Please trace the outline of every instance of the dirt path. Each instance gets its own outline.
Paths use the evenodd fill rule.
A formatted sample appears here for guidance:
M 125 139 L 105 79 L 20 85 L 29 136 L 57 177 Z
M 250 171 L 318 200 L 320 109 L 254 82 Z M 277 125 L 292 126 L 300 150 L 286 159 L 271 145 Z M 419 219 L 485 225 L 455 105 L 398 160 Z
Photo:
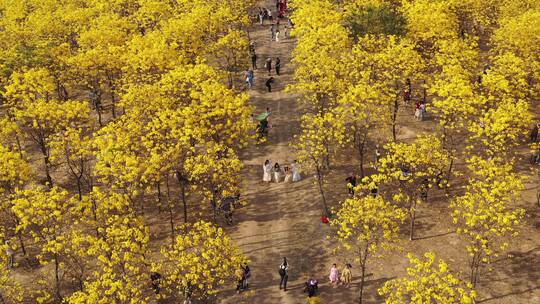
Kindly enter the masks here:
M 313 268 L 326 256 L 319 240 L 324 239 L 325 227 L 319 220 L 320 210 L 313 186 L 313 178 L 307 178 L 304 174 L 301 181 L 296 183 L 275 183 L 267 184 L 262 181 L 262 165 L 267 158 L 273 163 L 277 162 L 281 165 L 289 164 L 295 159 L 290 144 L 294 135 L 299 132 L 299 119 L 301 115 L 295 95 L 284 92 L 285 86 L 291 83 L 293 71 L 290 60 L 295 41 L 283 37 L 283 24 L 281 27 L 280 42 L 270 41 L 270 24 L 266 21 L 264 25 L 255 25 L 250 35 L 256 43 L 256 51 L 258 58 L 258 68 L 255 72 L 255 87 L 250 92 L 251 99 L 256 108 L 256 113 L 264 112 L 267 106 L 271 110 L 269 139 L 266 143 L 250 148 L 243 156 L 245 168 L 244 173 L 246 196 L 250 204 L 238 212 L 237 223 L 231 232 L 232 236 L 251 261 L 252 277 L 250 283 L 250 291 L 230 298 L 223 303 L 304 303 L 303 285 L 309 272 L 319 270 Z M 266 92 L 265 82 L 269 77 L 263 63 L 269 57 L 279 57 L 281 61 L 282 71 L 280 76 L 276 76 L 274 69 L 271 74 L 276 78 L 272 93 Z M 279 281 L 278 267 L 283 257 L 287 257 L 290 264 L 289 284 L 287 293 L 278 289 Z

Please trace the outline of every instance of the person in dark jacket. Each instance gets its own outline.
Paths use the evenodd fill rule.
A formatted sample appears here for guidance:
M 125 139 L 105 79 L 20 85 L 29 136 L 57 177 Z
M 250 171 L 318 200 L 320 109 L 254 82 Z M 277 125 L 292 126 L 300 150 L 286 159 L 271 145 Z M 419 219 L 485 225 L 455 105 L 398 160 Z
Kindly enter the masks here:
M 274 78 L 272 77 L 270 77 L 266 82 L 265 84 L 268 90 L 268 92 L 271 92 L 272 87 L 271 87 L 274 81 Z
M 280 74 L 280 69 L 281 67 L 280 60 L 277 56 L 276 58 L 275 65 L 275 70 L 277 75 L 279 76 Z

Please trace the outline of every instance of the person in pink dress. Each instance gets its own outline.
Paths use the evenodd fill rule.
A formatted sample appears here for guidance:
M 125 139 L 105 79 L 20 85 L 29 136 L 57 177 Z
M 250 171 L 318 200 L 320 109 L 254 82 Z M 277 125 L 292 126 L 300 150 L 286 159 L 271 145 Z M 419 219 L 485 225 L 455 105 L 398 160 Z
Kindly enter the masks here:
M 339 276 L 339 272 L 336 264 L 334 263 L 331 268 L 329 278 L 332 285 L 336 284 L 336 285 L 338 284 Z

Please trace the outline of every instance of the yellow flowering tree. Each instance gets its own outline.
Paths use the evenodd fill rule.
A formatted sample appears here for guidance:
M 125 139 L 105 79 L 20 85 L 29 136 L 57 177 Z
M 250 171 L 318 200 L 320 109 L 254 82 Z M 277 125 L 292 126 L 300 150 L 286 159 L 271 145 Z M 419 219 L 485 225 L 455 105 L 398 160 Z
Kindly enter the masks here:
M 395 202 L 404 206 L 408 211 L 410 226 L 410 240 L 414 240 L 414 229 L 417 206 L 423 202 L 427 197 L 428 190 L 437 183 L 441 184 L 440 177 L 444 169 L 448 166 L 449 160 L 448 154 L 442 147 L 442 141 L 435 136 L 430 135 L 418 137 L 412 144 L 400 143 L 390 143 L 385 146 L 387 153 L 380 159 L 377 167 L 378 172 L 369 178 L 368 187 L 384 187 L 388 189 L 388 195 Z M 382 192 L 384 195 L 385 191 L 383 188 Z
M 357 154 L 360 167 L 361 177 L 364 177 L 365 150 L 371 135 L 377 131 L 382 132 L 383 127 L 390 124 L 390 118 L 386 112 L 386 108 L 380 105 L 381 91 L 374 85 L 369 85 L 370 79 L 365 79 L 364 81 L 360 81 L 353 87 L 340 97 L 336 111 L 339 114 L 337 119 L 342 120 L 346 128 L 345 134 L 349 136 L 349 140 L 353 146 Z
M 67 168 L 68 173 L 75 178 L 76 182 L 79 199 L 82 199 L 83 191 L 83 184 L 86 184 L 88 191 L 92 190 L 93 181 L 91 164 L 94 155 L 92 145 L 92 141 L 89 136 L 84 134 L 85 130 L 81 129 L 68 128 L 65 131 L 55 135 L 50 141 L 51 151 L 51 160 L 56 163 L 63 163 Z
M 369 258 L 377 255 L 382 250 L 390 249 L 398 240 L 399 227 L 406 217 L 406 213 L 399 208 L 387 202 L 380 196 L 365 196 L 352 198 L 345 200 L 336 214 L 336 218 L 330 222 L 337 230 L 334 237 L 338 240 L 341 247 L 353 251 L 361 267 L 359 304 L 363 302 L 363 293 L 365 277 Z
M 84 304 L 97 303 L 101 304 L 110 303 L 124 304 L 141 303 L 150 303 L 149 289 L 149 271 L 147 257 L 148 252 L 147 245 L 149 238 L 148 228 L 144 226 L 143 219 L 130 213 L 110 215 L 98 230 L 100 236 L 86 235 L 87 255 L 96 263 L 97 269 L 84 281 L 84 289 L 73 293 L 65 299 L 67 303 Z
M 466 237 L 468 243 L 466 247 L 471 258 L 470 269 L 470 281 L 473 286 L 477 285 L 480 267 L 492 263 L 493 258 L 498 256 L 499 252 L 504 250 L 508 247 L 508 243 L 504 241 L 504 237 L 517 235 L 516 229 L 524 215 L 524 209 L 513 206 L 520 198 L 520 191 L 524 189 L 523 178 L 513 171 L 513 165 L 497 157 L 487 160 L 474 156 L 468 160 L 470 169 L 475 175 L 469 180 L 469 184 L 465 188 L 466 192 L 449 203 L 452 210 L 452 217 L 458 233 Z
M 240 251 L 222 229 L 217 227 L 210 223 L 201 221 L 188 225 L 185 234 L 176 236 L 175 242 L 171 245 L 163 247 L 161 252 L 165 259 L 154 266 L 155 270 L 163 274 L 162 285 L 167 294 L 175 297 L 180 296 L 189 300 L 205 300 L 216 294 L 226 282 L 235 278 L 235 273 L 246 260 Z
M 476 297 L 476 292 L 472 290 L 470 284 L 465 284 L 449 271 L 448 266 L 443 260 L 439 259 L 437 264 L 434 252 L 428 252 L 424 254 L 424 258 L 419 258 L 410 253 L 407 255 L 409 259 L 411 266 L 407 268 L 407 274 L 404 278 L 393 279 L 385 283 L 383 287 L 378 290 L 379 294 L 386 297 L 385 303 L 400 304 L 415 303 L 413 304 L 430 303 L 469 304 L 473 304 Z
M 302 122 L 303 128 L 301 134 L 295 138 L 294 148 L 296 149 L 298 162 L 306 166 L 306 169 L 311 169 L 315 171 L 316 182 L 323 206 L 323 210 L 328 216 L 330 213 L 327 204 L 324 188 L 326 171 L 330 166 L 330 158 L 333 154 L 336 148 L 343 145 L 345 138 L 343 123 L 335 113 L 327 113 L 323 115 L 311 115 L 307 114 L 302 117 Z
M 6 249 L 8 249 L 10 245 L 7 243 L 3 242 L 0 246 L 0 303 L 19 303 L 23 302 L 24 298 L 24 291 L 22 287 L 12 276 L 12 272 L 9 266 L 9 258 L 6 253 Z M 2 228 L 0 228 L 0 240 L 5 241 L 5 234 Z
M 66 228 L 72 223 L 70 215 L 72 207 L 68 196 L 68 192 L 53 186 L 49 191 L 37 188 L 19 191 L 17 194 L 17 198 L 13 200 L 12 211 L 18 219 L 17 231 L 21 231 L 26 233 L 34 239 L 40 251 L 37 257 L 39 261 L 43 266 L 53 262 L 54 274 L 54 295 L 44 295 L 43 298 L 48 298 L 51 296 L 58 301 L 62 300 L 61 289 L 61 282 L 62 278 L 61 274 L 63 266 L 62 259 L 62 251 L 65 245 L 66 239 Z

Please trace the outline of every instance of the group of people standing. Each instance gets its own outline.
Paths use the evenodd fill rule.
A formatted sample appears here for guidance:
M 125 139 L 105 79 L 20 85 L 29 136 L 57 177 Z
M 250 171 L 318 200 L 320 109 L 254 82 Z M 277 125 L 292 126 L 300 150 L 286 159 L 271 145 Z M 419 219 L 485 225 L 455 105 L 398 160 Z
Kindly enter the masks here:
M 423 121 L 426 115 L 427 114 L 425 101 L 417 101 L 415 104 L 414 116 L 416 120 Z M 412 99 L 412 85 L 411 80 L 412 79 L 408 78 L 406 80 L 405 87 L 403 90 L 403 100 L 406 105 L 409 104 Z
M 283 176 L 283 182 L 297 182 L 301 180 L 300 171 L 300 167 L 296 160 L 290 165 L 285 165 L 281 166 L 276 162 L 273 166 L 270 161 L 267 159 L 263 166 L 263 181 L 269 183 L 273 181 L 277 183 L 281 182 Z
M 344 266 L 341 272 L 338 269 L 337 264 L 334 263 L 330 269 L 329 280 L 332 285 L 336 287 L 341 284 L 345 287 L 349 287 L 352 281 L 352 277 L 351 264 L 347 263 Z M 289 277 L 289 273 L 290 265 L 286 257 L 284 257 L 282 262 L 279 266 L 278 271 L 280 278 L 279 289 L 282 290 L 287 291 L 287 284 Z M 305 283 L 304 293 L 305 291 L 308 295 L 308 297 L 312 297 L 317 295 L 318 291 L 318 281 L 312 274 Z
M 341 275 L 338 269 L 337 264 L 334 263 L 331 268 L 330 270 L 329 279 L 332 285 L 339 286 L 337 285 L 342 284 L 346 287 L 349 287 L 352 280 L 352 273 L 351 268 L 352 268 L 351 264 L 347 263 L 345 264 L 343 270 L 342 268 Z

